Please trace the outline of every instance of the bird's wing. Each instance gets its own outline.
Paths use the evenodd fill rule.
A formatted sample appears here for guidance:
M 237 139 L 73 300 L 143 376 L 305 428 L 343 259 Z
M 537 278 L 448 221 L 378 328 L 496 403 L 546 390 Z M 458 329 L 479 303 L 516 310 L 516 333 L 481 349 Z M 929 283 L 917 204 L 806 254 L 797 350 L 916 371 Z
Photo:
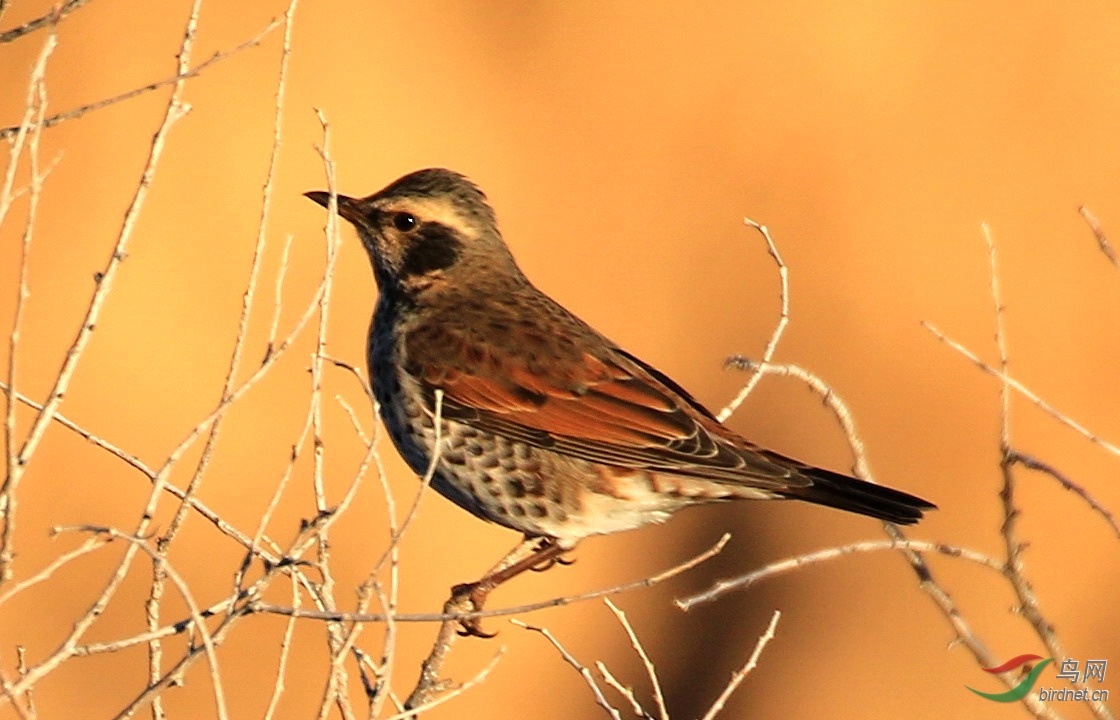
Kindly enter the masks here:
M 794 498 L 904 524 L 915 523 L 932 504 L 918 497 L 809 465 L 756 446 L 720 424 L 714 416 L 667 376 L 599 336 L 578 338 L 581 331 L 594 332 L 582 324 L 575 328 L 576 336 L 527 334 L 515 342 L 485 342 L 440 324 L 406 342 L 406 370 L 420 381 L 430 401 L 436 390 L 443 391 L 442 416 L 485 431 L 573 457 L 620 467 L 696 477 L 763 490 L 777 497 Z
M 581 459 L 620 466 L 750 484 L 755 487 L 778 490 L 808 486 L 813 481 L 799 474 L 796 462 L 756 447 L 720 425 L 713 416 L 670 378 L 603 340 L 604 353 L 599 357 L 549 343 L 496 349 L 490 344 L 444 334 L 438 354 L 427 342 L 408 348 L 410 372 L 419 379 L 427 391 L 443 390 L 442 416 L 490 432 Z

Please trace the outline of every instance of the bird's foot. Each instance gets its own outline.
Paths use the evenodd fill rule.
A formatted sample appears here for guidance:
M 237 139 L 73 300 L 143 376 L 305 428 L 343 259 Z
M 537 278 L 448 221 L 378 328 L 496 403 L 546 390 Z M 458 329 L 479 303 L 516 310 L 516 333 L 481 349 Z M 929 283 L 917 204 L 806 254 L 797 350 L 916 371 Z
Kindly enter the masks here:
M 481 612 L 489 593 L 494 587 L 485 579 L 474 583 L 465 583 L 457 585 L 452 588 L 452 598 L 454 603 L 461 606 L 465 605 L 470 608 L 469 612 Z M 481 624 L 481 617 L 468 616 L 459 619 L 460 627 L 458 634 L 465 637 L 493 638 L 498 633 L 489 633 L 483 630 Z
M 553 538 L 542 538 L 536 549 L 531 554 L 516 561 L 509 565 L 493 571 L 477 582 L 457 585 L 452 588 L 452 604 L 470 607 L 469 613 L 477 613 L 481 611 L 489 593 L 499 585 L 527 570 L 544 570 L 555 564 L 568 565 L 573 561 L 562 558 L 562 554 L 571 548 L 565 547 Z M 495 635 L 482 630 L 479 617 L 474 616 L 460 618 L 460 635 L 490 638 Z

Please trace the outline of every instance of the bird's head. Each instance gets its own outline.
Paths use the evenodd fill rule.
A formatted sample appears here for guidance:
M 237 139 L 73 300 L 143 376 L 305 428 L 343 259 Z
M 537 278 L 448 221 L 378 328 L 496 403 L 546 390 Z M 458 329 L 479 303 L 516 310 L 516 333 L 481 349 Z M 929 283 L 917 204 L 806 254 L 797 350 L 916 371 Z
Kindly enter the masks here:
M 469 281 L 480 272 L 493 277 L 494 273 L 520 273 L 499 232 L 494 213 L 482 191 L 467 178 L 452 171 L 438 168 L 421 170 L 409 174 L 364 199 L 337 195 L 338 213 L 355 226 L 372 262 L 376 279 L 382 292 L 398 291 L 413 295 L 451 280 L 457 284 Z M 329 192 L 315 191 L 304 195 L 325 207 L 329 207 Z

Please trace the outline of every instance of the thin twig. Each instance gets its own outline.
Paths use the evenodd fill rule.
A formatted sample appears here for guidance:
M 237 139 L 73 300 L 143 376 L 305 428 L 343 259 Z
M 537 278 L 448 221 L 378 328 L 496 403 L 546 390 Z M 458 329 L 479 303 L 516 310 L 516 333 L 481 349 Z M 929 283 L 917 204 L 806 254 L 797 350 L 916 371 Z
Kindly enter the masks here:
M 976 551 L 947 544 L 913 540 L 888 540 L 864 541 L 832 547 L 775 561 L 739 577 L 717 581 L 706 591 L 675 600 L 675 604 L 684 611 L 689 611 L 695 606 L 711 602 L 734 590 L 747 589 L 758 581 L 816 564 L 831 561 L 840 557 L 890 550 L 907 550 L 917 552 L 932 552 L 976 563 L 1002 574 L 1005 568 L 1002 562 Z
M 654 700 L 660 720 L 670 720 L 662 688 L 654 665 L 652 661 L 629 621 L 625 613 L 612 602 L 608 596 L 602 600 L 615 616 L 627 635 L 632 647 L 640 658 L 653 690 Z
M 1120 257 L 1110 242 L 1101 225 L 1093 213 L 1085 206 L 1080 206 L 1077 210 L 1089 226 L 1094 235 L 1099 247 L 1102 252 L 1114 266 L 1120 267 Z
M 289 266 L 291 249 L 294 239 L 294 235 L 288 234 L 285 239 L 282 249 L 279 267 L 277 271 L 274 292 L 273 314 L 270 324 L 265 356 L 261 363 L 267 362 L 271 358 L 276 341 L 283 304 L 283 289 Z
M 991 667 L 998 664 L 984 643 L 976 634 L 971 625 L 960 612 L 949 593 L 938 583 L 923 556 L 917 551 L 907 546 L 909 542 L 902 530 L 896 525 L 884 523 L 883 527 L 889 539 L 903 555 L 919 580 L 919 588 L 928 595 L 950 624 L 955 634 L 954 642 L 966 646 L 981 667 Z M 861 444 L 855 434 L 854 426 L 846 425 L 841 419 L 841 424 L 849 443 L 857 457 L 856 470 L 864 480 L 873 481 L 865 463 L 859 462 Z M 1056 718 L 1055 714 L 1041 702 L 1028 695 L 1024 702 L 1035 715 L 1041 718 Z M 824 391 L 814 382 L 809 386 L 826 397 L 833 396 L 831 389 L 824 385 Z
M 262 201 L 249 284 L 243 296 L 243 311 L 238 334 L 239 338 L 247 331 L 249 313 L 265 245 L 267 224 L 274 188 L 275 176 L 281 145 L 281 133 L 286 82 L 291 50 L 291 38 L 294 15 L 298 0 L 291 0 L 284 17 L 284 29 L 274 108 L 273 139 L 262 197 Z M 286 624 L 280 647 L 280 653 L 275 682 L 273 686 L 265 716 L 269 720 L 273 717 L 285 688 L 285 677 L 295 626 L 295 619 L 291 618 Z M 300 603 L 299 583 L 293 578 L 291 586 L 293 607 Z M 262 521 L 253 540 L 255 547 L 260 542 L 267 526 L 267 521 Z M 276 314 L 270 330 L 270 349 L 280 309 L 278 288 Z M 286 264 L 291 241 L 290 235 L 284 246 L 284 260 Z M 231 365 L 230 378 L 235 374 L 236 357 Z M 239 353 L 241 345 L 240 339 L 235 353 Z M 240 577 L 236 587 L 241 584 Z
M 40 571 L 17 582 L 13 581 L 9 587 L 0 595 L 0 606 L 17 595 L 38 584 L 50 579 L 57 571 L 70 562 L 101 548 L 109 541 L 105 537 L 93 537 L 88 539 L 78 547 L 60 554 Z
M 235 55 L 249 48 L 257 46 L 282 22 L 276 17 L 257 35 L 229 49 L 217 52 L 208 59 L 193 68 L 188 68 L 172 76 L 103 100 L 89 104 L 46 118 L 43 123 L 43 128 L 50 128 L 63 122 L 80 117 L 90 112 L 120 103 L 163 87 L 175 85 L 199 75 L 210 66 Z M 9 138 L 18 131 L 18 126 L 0 128 L 0 140 Z
M 161 565 L 166 576 L 178 590 L 190 613 L 194 631 L 199 634 L 210 669 L 210 677 L 215 697 L 217 715 L 222 720 L 227 720 L 228 716 L 223 687 L 221 680 L 215 642 L 205 623 L 200 609 L 187 582 L 170 564 L 157 548 L 152 548 L 145 539 L 136 537 L 110 527 L 81 526 L 56 528 L 55 532 L 74 531 L 106 536 L 124 541 L 148 555 L 154 562 Z
M 280 147 L 279 134 L 288 46 L 290 42 L 290 25 L 292 6 L 285 18 L 285 43 L 282 55 L 273 142 L 263 190 L 262 208 L 245 291 L 242 295 L 242 304 L 229 362 L 219 397 L 228 397 L 234 388 L 247 340 L 249 323 L 266 244 L 267 219 L 275 178 L 275 171 Z M 217 418 L 211 425 L 199 459 L 184 491 L 184 495 L 158 545 L 161 557 L 166 557 L 172 545 L 185 523 L 191 508 L 189 502 L 198 492 L 214 454 L 223 425 L 224 415 Z M 147 619 L 150 630 L 158 628 L 162 593 L 161 563 L 155 564 L 147 609 Z M 179 75 L 187 74 L 187 65 L 180 60 Z M 154 680 L 159 674 L 158 665 L 152 668 L 150 679 Z M 153 652 L 157 658 L 160 652 L 158 641 L 153 644 Z M 270 30 L 273 24 L 257 37 L 263 38 Z
M 471 679 L 454 688 L 447 688 L 447 692 L 420 705 L 408 708 L 404 711 L 390 716 L 383 720 L 411 720 L 422 713 L 446 703 L 485 681 L 506 651 L 502 647 L 495 655 L 490 662 Z
M 223 534 L 229 537 L 266 562 L 272 564 L 280 563 L 282 559 L 267 548 L 274 550 L 278 547 L 273 539 L 264 536 L 255 540 L 226 521 L 217 513 L 195 497 L 187 497 L 183 490 L 165 481 L 162 485 L 163 490 L 190 505 L 191 509 L 210 522 Z M 135 456 L 75 423 L 63 414 L 59 413 L 54 416 L 55 422 L 72 431 L 95 446 L 111 454 L 142 474 L 151 482 L 156 482 L 158 473 Z M 41 410 L 43 406 L 25 395 L 17 394 L 15 399 L 35 410 Z M 7 391 L 8 386 L 0 381 L 0 390 Z
M 149 631 L 159 629 L 162 603 L 168 569 L 166 559 L 171 545 L 185 521 L 189 511 L 189 504 L 181 501 L 166 531 L 157 543 L 157 553 L 152 556 L 152 575 L 148 599 L 144 606 L 146 623 Z M 189 66 L 192 46 L 196 35 L 201 5 L 200 0 L 196 0 L 187 22 L 184 46 L 188 49 L 178 56 L 177 75 L 185 74 Z M 213 425 L 209 438 L 194 473 L 185 489 L 186 498 L 192 498 L 199 487 L 204 470 L 208 465 L 216 435 L 221 422 L 220 417 Z M 163 651 L 161 640 L 155 639 L 148 644 L 148 682 L 156 682 L 161 674 Z M 152 716 L 157 720 L 165 717 L 160 696 L 153 697 Z M 175 95 L 179 95 L 184 87 L 184 80 L 175 84 Z M 228 395 L 228 388 L 220 397 Z
M 1008 385 L 1029 400 L 1041 410 L 1059 422 L 1111 454 L 1120 456 L 1120 447 L 1092 432 L 1066 414 L 1055 408 L 1012 376 L 1002 376 L 999 370 L 985 362 L 959 342 L 953 340 L 931 323 L 922 320 L 922 326 L 930 332 L 940 341 L 959 353 L 978 367 L 1002 381 L 1005 379 Z
M 701 720 L 713 720 L 718 713 L 722 711 L 728 699 L 746 677 L 757 665 L 762 652 L 769 643 L 775 636 L 776 628 L 782 613 L 776 609 L 766 630 L 759 638 L 752 653 L 744 666 L 733 674 L 731 679 L 706 713 Z
M 999 356 L 1000 398 L 1000 439 L 1002 488 L 999 494 L 1004 514 L 1004 520 L 1000 529 L 1006 552 L 1005 573 L 1019 601 L 1018 613 L 1027 620 L 1054 659 L 1063 660 L 1067 657 L 1052 624 L 1046 618 L 1032 584 L 1026 576 L 1023 554 L 1026 544 L 1018 540 L 1016 529 L 1020 512 L 1015 503 L 1016 486 L 1014 468 L 1020 458 L 1012 445 L 1009 358 L 1003 320 L 1005 309 L 1001 295 L 996 248 L 988 225 L 983 223 L 982 230 L 989 256 L 990 286 L 995 322 L 995 341 Z M 1087 694 L 1086 702 L 1095 715 L 1102 720 L 1111 720 L 1113 714 L 1099 701 L 1090 701 Z M 1031 701 L 1024 697 L 1024 705 L 1030 706 Z M 1075 681 L 1074 685 L 1083 689 L 1083 685 Z M 1006 683 L 1016 682 L 1005 677 Z
M 275 716 L 281 697 L 285 689 L 285 680 L 288 661 L 291 653 L 292 641 L 296 622 L 296 618 L 291 618 L 285 624 L 285 628 L 280 644 L 280 654 L 276 674 L 276 681 L 273 686 L 268 705 L 263 720 L 272 720 Z M 300 601 L 299 584 L 293 580 L 291 584 L 292 594 L 292 607 L 299 607 Z
M 355 607 L 357 612 L 366 612 L 372 599 L 376 598 L 386 616 L 382 655 L 380 665 L 375 668 L 377 679 L 376 688 L 371 688 L 363 674 L 369 700 L 369 717 L 374 718 L 380 715 L 386 699 L 393 696 L 382 689 L 390 687 L 395 666 L 397 629 L 393 616 L 396 611 L 399 593 L 399 543 L 400 539 L 395 498 L 389 484 L 378 448 L 382 426 L 375 422 L 372 438 L 367 438 L 353 409 L 342 397 L 336 397 L 350 418 L 356 433 L 367 448 L 362 468 L 358 471 L 363 474 L 371 460 L 374 465 L 386 504 L 390 538 L 388 592 L 383 588 L 380 576 L 384 566 L 384 556 L 372 568 L 358 588 L 358 601 Z M 347 364 L 331 359 L 338 366 L 345 367 L 356 377 L 377 411 L 372 390 L 357 369 Z M 345 647 L 352 647 L 362 625 L 354 622 L 346 638 Z M 423 492 L 427 482 L 423 482 L 418 492 Z M 442 396 L 439 401 L 442 415 Z M 399 709 L 404 710 L 403 705 L 399 703 Z
M 514 618 L 509 621 L 515 625 L 542 635 L 560 654 L 563 659 L 577 671 L 591 691 L 596 703 L 614 720 L 621 720 L 621 714 L 618 709 L 612 706 L 606 698 L 590 670 L 571 654 L 555 636 L 545 627 L 530 625 L 518 619 Z
M 323 366 L 330 313 L 330 300 L 339 243 L 336 218 L 332 217 L 327 223 L 335 229 L 326 233 L 326 270 L 324 274 L 324 291 L 319 302 L 319 320 L 311 363 L 311 392 L 310 413 L 312 429 L 312 455 L 313 461 L 312 482 L 317 512 L 321 514 L 336 511 L 328 504 L 324 478 L 325 448 L 322 432 L 322 398 Z M 347 695 L 348 675 L 343 663 L 348 653 L 345 628 L 337 623 L 328 623 L 326 629 L 331 662 L 327 685 L 324 691 L 318 714 L 319 720 L 325 720 L 332 704 L 336 706 L 345 720 L 355 717 Z M 328 530 L 325 526 L 318 535 L 316 544 L 317 556 L 315 563 L 320 575 L 316 590 L 319 602 L 330 612 L 338 607 L 334 595 L 335 581 L 331 571 Z M 330 156 L 330 127 L 324 113 L 317 108 L 316 112 L 323 134 L 323 143 L 320 150 L 330 187 L 334 187 L 334 163 Z
M 37 414 L 18 454 L 16 479 L 24 472 L 59 408 L 90 339 L 107 299 L 114 280 L 124 259 L 168 136 L 173 125 L 186 114 L 187 109 L 181 100 L 184 82 L 179 80 L 175 85 L 159 127 L 153 137 L 149 154 L 132 199 L 126 213 L 113 249 L 102 272 L 97 275 L 97 284 L 84 317 L 41 411 Z M 137 544 L 129 544 L 124 556 L 104 589 L 84 615 L 72 625 L 70 632 L 59 647 L 37 665 L 30 668 L 15 684 L 15 688 L 29 688 L 69 657 L 78 641 L 101 614 L 123 581 L 138 550 Z M 199 0 L 195 1 L 178 53 L 180 65 L 189 62 L 197 20 Z M 134 536 L 145 537 L 154 512 L 143 513 Z M 152 489 L 152 496 L 160 495 L 160 488 Z
M 636 697 L 632 688 L 624 685 L 614 676 L 606 665 L 601 661 L 596 661 L 595 666 L 606 684 L 617 692 L 629 703 L 634 714 L 643 720 L 655 720 L 652 714 L 647 711 L 641 704 Z
M 781 338 L 789 322 L 789 287 L 788 270 L 777 249 L 776 245 L 772 239 L 766 226 L 744 217 L 744 223 L 759 232 L 766 242 L 768 252 L 776 263 L 780 281 L 780 314 L 774 330 L 764 350 L 761 363 L 763 364 L 771 362 Z M 717 414 L 717 418 L 722 422 L 738 409 L 761 380 L 761 373 L 755 373 L 730 402 Z
M 0 44 L 9 43 L 25 35 L 45 27 L 55 27 L 65 17 L 86 4 L 90 0 L 68 0 L 60 5 L 55 5 L 49 13 L 28 21 L 17 27 L 0 32 Z
M 1015 462 L 1029 469 L 1044 473 L 1058 482 L 1064 489 L 1077 495 L 1095 512 L 1102 516 L 1111 527 L 1116 535 L 1120 538 L 1120 527 L 1113 513 L 1092 495 L 1087 489 L 1075 482 L 1062 472 L 1052 465 L 1026 454 L 1018 450 L 1014 450 Z
M 459 627 L 469 608 L 475 607 L 468 593 L 456 593 L 453 587 L 450 597 L 443 606 L 443 615 L 447 617 L 442 621 L 431 650 L 422 662 L 420 674 L 416 684 L 405 702 L 405 709 L 412 709 L 426 704 L 434 697 L 454 685 L 451 681 L 443 677 L 443 667 L 455 643 L 460 636 Z M 497 572 L 531 554 L 533 543 L 526 537 L 520 544 L 502 558 L 486 575 Z M 441 411 L 442 391 L 437 390 L 437 411 Z M 436 420 L 436 429 L 442 425 L 442 420 Z M 429 467 L 430 472 L 436 467 L 434 460 Z M 427 477 L 424 485 L 430 483 L 431 478 Z
M 853 472 L 855 476 L 870 482 L 874 481 L 863 443 L 856 429 L 855 422 L 850 410 L 843 400 L 825 381 L 815 374 L 797 365 L 787 364 L 758 363 L 742 356 L 736 355 L 726 359 L 726 365 L 737 369 L 754 371 L 756 377 L 766 374 L 795 378 L 806 384 L 821 397 L 822 401 L 833 413 L 849 445 L 853 459 Z
M 9 164 L 0 193 L 0 226 L 11 205 L 13 185 L 21 154 L 26 140 L 30 162 L 29 210 L 21 245 L 15 314 L 9 338 L 9 354 L 7 370 L 6 405 L 4 422 L 6 471 L 4 480 L 0 485 L 0 515 L 3 525 L 0 535 L 0 586 L 12 576 L 11 565 L 16 555 L 12 546 L 16 523 L 17 488 L 24 472 L 23 463 L 18 456 L 15 437 L 16 392 L 16 376 L 18 349 L 25 302 L 29 294 L 28 281 L 28 266 L 33 230 L 38 219 L 38 206 L 43 178 L 39 169 L 39 143 L 46 104 L 45 76 L 47 63 L 57 44 L 57 36 L 52 32 L 48 37 L 32 69 L 29 80 L 24 115 L 19 126 L 19 132 L 10 149 Z
M 1009 361 L 1003 320 L 1005 309 L 1001 299 L 996 248 L 988 224 L 982 223 L 981 228 L 988 252 L 990 280 L 990 290 L 994 313 L 994 338 L 1000 359 L 999 376 L 1001 380 L 1000 389 L 1001 424 L 1000 433 L 1001 453 L 1006 454 L 1010 449 L 1010 389 L 1008 381 L 1009 375 Z

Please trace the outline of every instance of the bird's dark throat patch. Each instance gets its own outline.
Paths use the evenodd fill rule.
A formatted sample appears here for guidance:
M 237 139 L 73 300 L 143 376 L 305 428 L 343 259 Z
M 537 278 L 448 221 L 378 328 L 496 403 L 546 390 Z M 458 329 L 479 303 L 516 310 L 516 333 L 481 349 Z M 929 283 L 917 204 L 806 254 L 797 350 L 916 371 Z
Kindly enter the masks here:
M 456 263 L 460 255 L 463 244 L 454 230 L 442 224 L 428 221 L 410 235 L 411 242 L 404 255 L 401 271 L 404 277 L 413 277 L 423 275 L 450 267 Z

